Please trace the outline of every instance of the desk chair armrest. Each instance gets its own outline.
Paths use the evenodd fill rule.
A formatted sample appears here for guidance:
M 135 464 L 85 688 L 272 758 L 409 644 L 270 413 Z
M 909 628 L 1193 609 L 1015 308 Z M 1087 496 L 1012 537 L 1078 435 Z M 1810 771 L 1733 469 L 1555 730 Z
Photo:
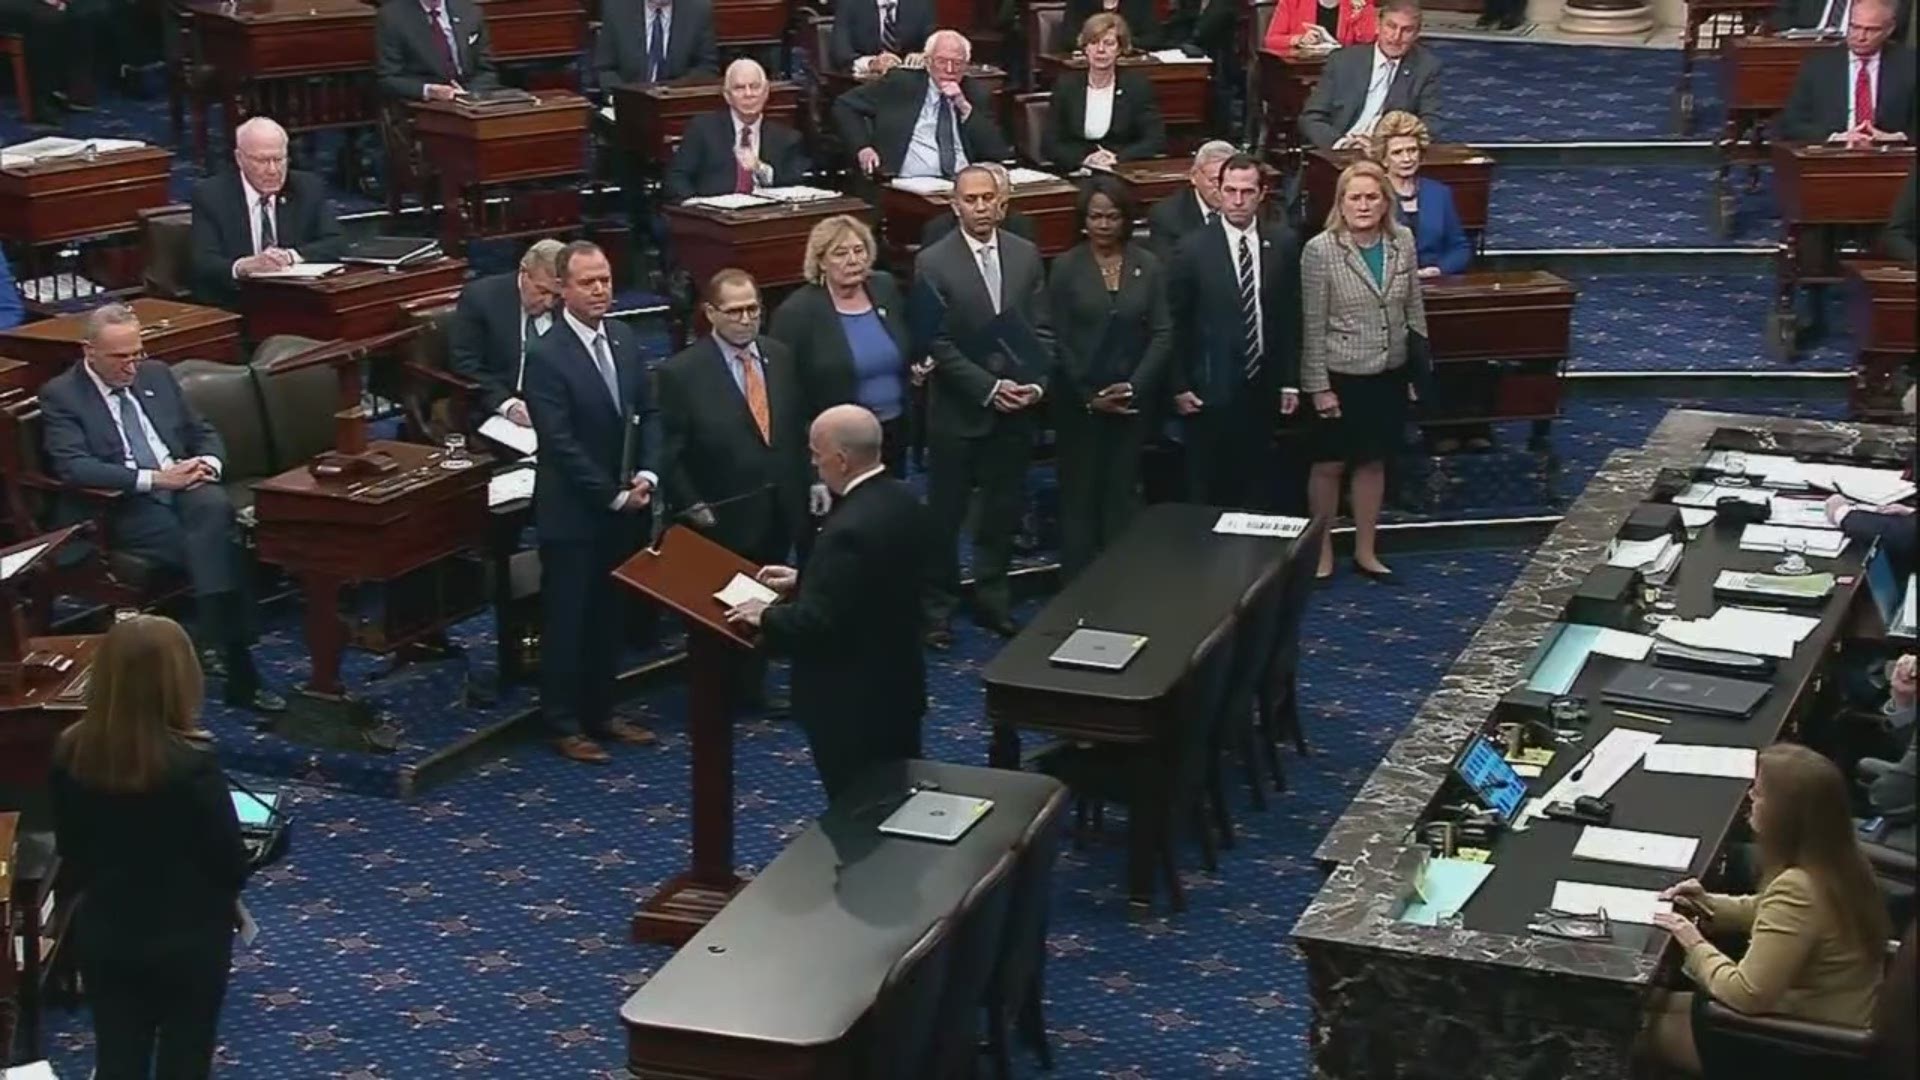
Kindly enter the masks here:
M 11 478 L 23 487 L 49 494 L 71 495 L 104 505 L 122 497 L 126 493 L 118 490 L 71 485 L 43 473 L 27 473 Z
M 1774 1015 L 1752 1015 L 1742 1013 L 1716 1001 L 1707 1000 L 1699 1017 L 1723 1035 L 1747 1043 L 1751 1049 L 1774 1051 L 1800 1063 L 1825 1062 L 1863 1066 L 1871 1061 L 1876 1043 L 1871 1030 L 1849 1028 Z

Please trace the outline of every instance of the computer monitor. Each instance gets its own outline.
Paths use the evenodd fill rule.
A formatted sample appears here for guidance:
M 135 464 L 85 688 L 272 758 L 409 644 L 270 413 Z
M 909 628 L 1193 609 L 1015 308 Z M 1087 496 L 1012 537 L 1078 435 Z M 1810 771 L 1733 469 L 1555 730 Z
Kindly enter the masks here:
M 230 788 L 230 795 L 235 812 L 242 830 L 263 830 L 268 828 L 278 807 L 281 792 L 270 790 L 257 791 Z
M 1525 800 L 1527 785 L 1505 758 L 1500 749 L 1483 735 L 1475 735 L 1454 764 L 1453 771 L 1484 806 L 1498 815 L 1502 823 L 1512 823 Z

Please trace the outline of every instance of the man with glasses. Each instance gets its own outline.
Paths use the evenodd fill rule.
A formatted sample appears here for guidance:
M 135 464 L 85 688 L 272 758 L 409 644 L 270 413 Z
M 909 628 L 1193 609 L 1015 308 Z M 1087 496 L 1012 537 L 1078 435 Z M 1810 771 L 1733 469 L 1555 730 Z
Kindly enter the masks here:
M 233 505 L 220 485 L 225 450 L 217 431 L 192 407 L 166 364 L 146 358 L 138 315 L 123 303 L 109 303 L 91 311 L 84 322 L 83 359 L 41 387 L 44 454 L 51 473 L 64 484 L 118 492 L 109 512 L 107 537 L 113 549 L 188 578 L 195 596 L 198 646 L 208 675 L 225 678 L 225 703 L 262 712 L 284 711 L 285 700 L 265 689 L 249 654 L 251 604 L 246 598 L 247 567 L 233 536 Z
M 201 181 L 193 191 L 190 241 L 191 289 L 197 300 L 232 308 L 239 300 L 239 280 L 284 269 L 304 261 L 325 262 L 338 255 L 344 240 L 323 180 L 314 174 L 289 169 L 287 131 L 268 117 L 253 117 L 236 130 L 235 171 Z
M 967 76 L 972 48 L 967 38 L 954 30 L 938 30 L 928 38 L 924 67 L 901 66 L 840 96 L 833 105 L 833 115 L 846 146 L 853 147 L 860 172 L 867 176 L 953 178 L 970 163 L 1003 160 L 1012 153 L 994 118 L 988 88 Z

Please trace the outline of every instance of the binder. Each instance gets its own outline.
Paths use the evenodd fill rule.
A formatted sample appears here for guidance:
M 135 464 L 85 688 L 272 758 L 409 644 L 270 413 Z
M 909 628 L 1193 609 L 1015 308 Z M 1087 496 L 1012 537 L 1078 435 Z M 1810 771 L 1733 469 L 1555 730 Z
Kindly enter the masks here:
M 1642 664 L 1623 667 L 1602 689 L 1602 699 L 1611 705 L 1654 706 L 1667 709 L 1744 719 L 1770 693 L 1772 686 L 1765 683 Z

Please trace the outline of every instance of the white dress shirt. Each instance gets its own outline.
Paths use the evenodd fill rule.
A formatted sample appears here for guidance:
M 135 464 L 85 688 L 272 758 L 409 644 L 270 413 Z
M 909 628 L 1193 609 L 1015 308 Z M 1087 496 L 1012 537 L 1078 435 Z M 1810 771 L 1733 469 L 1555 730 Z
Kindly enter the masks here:
M 938 106 L 942 96 L 934 79 L 929 75 L 927 81 L 927 90 L 923 105 L 914 126 L 900 172 L 900 177 L 941 177 L 937 138 Z M 969 164 L 961 134 L 962 120 L 959 108 L 954 106 L 955 172 Z
M 839 498 L 843 499 L 861 484 L 885 471 L 884 463 L 874 465 L 874 466 L 849 480 Z
M 1863 65 L 1866 70 L 1871 99 L 1877 109 L 1880 81 L 1880 53 L 1865 58 L 1849 53 L 1847 80 L 1845 91 L 1847 106 L 1847 130 L 1851 130 L 1863 121 L 1872 122 L 1874 116 L 1860 117 L 1856 115 L 1854 90 Z
M 598 327 L 590 327 L 582 322 L 569 310 L 563 310 L 563 320 L 581 342 L 587 353 L 596 384 L 602 381 L 597 362 L 596 340 L 605 339 L 608 359 L 614 370 L 616 383 L 618 378 L 618 367 L 613 355 L 610 336 L 606 334 L 606 327 L 604 319 Z M 626 483 L 630 484 L 642 478 L 648 480 L 656 497 L 660 487 L 657 475 L 650 470 L 638 470 Z M 629 500 L 630 490 L 622 490 L 610 504 L 610 509 L 618 511 L 624 508 Z M 623 415 L 622 420 L 630 423 L 632 419 Z
M 1368 89 L 1364 104 L 1354 124 L 1346 134 L 1368 134 L 1381 114 L 1393 80 L 1397 75 L 1400 61 L 1389 58 L 1376 47 L 1373 53 L 1373 61 Z
M 1256 333 L 1261 356 L 1267 359 L 1267 350 L 1264 338 L 1263 249 L 1257 221 L 1245 231 L 1237 228 L 1221 213 L 1218 220 L 1227 240 L 1230 265 L 1237 289 L 1239 270 L 1239 254 L 1241 241 L 1244 236 L 1249 246 L 1255 290 L 1255 301 L 1257 317 Z M 1289 386 L 1281 388 L 1286 392 L 1294 392 L 1297 388 Z
M 260 207 L 262 200 L 269 200 L 268 211 L 273 221 L 276 246 L 290 254 L 296 264 L 302 261 L 297 251 L 279 243 L 283 237 L 282 229 L 283 223 L 279 212 L 285 201 L 284 191 L 272 196 L 266 196 L 254 189 L 242 173 L 241 180 L 246 209 L 246 215 L 253 253 L 257 254 L 263 251 L 260 224 Z M 232 278 L 239 279 L 238 265 L 241 260 L 236 259 L 231 269 Z
M 519 326 L 520 348 L 514 385 L 516 392 L 522 389 L 523 385 L 528 345 L 526 330 L 527 324 L 524 309 L 520 309 L 518 322 Z M 550 311 L 534 317 L 534 327 L 536 336 L 543 336 L 551 328 L 553 317 Z M 514 406 L 524 405 L 524 400 L 516 395 L 505 399 L 496 410 L 499 415 L 506 416 Z
M 123 451 L 122 465 L 129 469 L 136 469 L 129 437 L 122 420 L 120 403 L 115 390 L 104 382 L 88 363 L 80 365 L 104 401 L 108 414 L 120 435 Z M 133 401 L 140 426 L 139 437 L 144 440 L 162 469 L 172 466 L 175 462 L 166 443 L 158 434 L 140 401 L 142 394 L 135 386 L 126 388 Z M 153 489 L 153 470 L 141 469 L 137 471 L 135 490 L 143 494 Z M 219 459 L 210 455 L 203 455 L 195 459 L 206 463 L 212 470 L 216 480 L 222 474 L 223 464 Z
M 737 150 L 741 145 L 741 135 L 743 128 L 750 132 L 748 146 L 757 156 L 762 154 L 763 142 L 764 116 L 757 118 L 750 123 L 743 121 L 739 114 L 729 110 L 732 127 L 732 147 Z M 754 187 L 772 186 L 774 182 L 774 170 L 771 163 L 762 156 L 758 166 L 751 174 Z
M 1115 83 L 1103 88 L 1095 88 L 1089 83 L 1086 94 L 1086 103 L 1083 121 L 1083 137 L 1089 140 L 1103 140 L 1110 131 L 1117 84 L 1117 78 Z

